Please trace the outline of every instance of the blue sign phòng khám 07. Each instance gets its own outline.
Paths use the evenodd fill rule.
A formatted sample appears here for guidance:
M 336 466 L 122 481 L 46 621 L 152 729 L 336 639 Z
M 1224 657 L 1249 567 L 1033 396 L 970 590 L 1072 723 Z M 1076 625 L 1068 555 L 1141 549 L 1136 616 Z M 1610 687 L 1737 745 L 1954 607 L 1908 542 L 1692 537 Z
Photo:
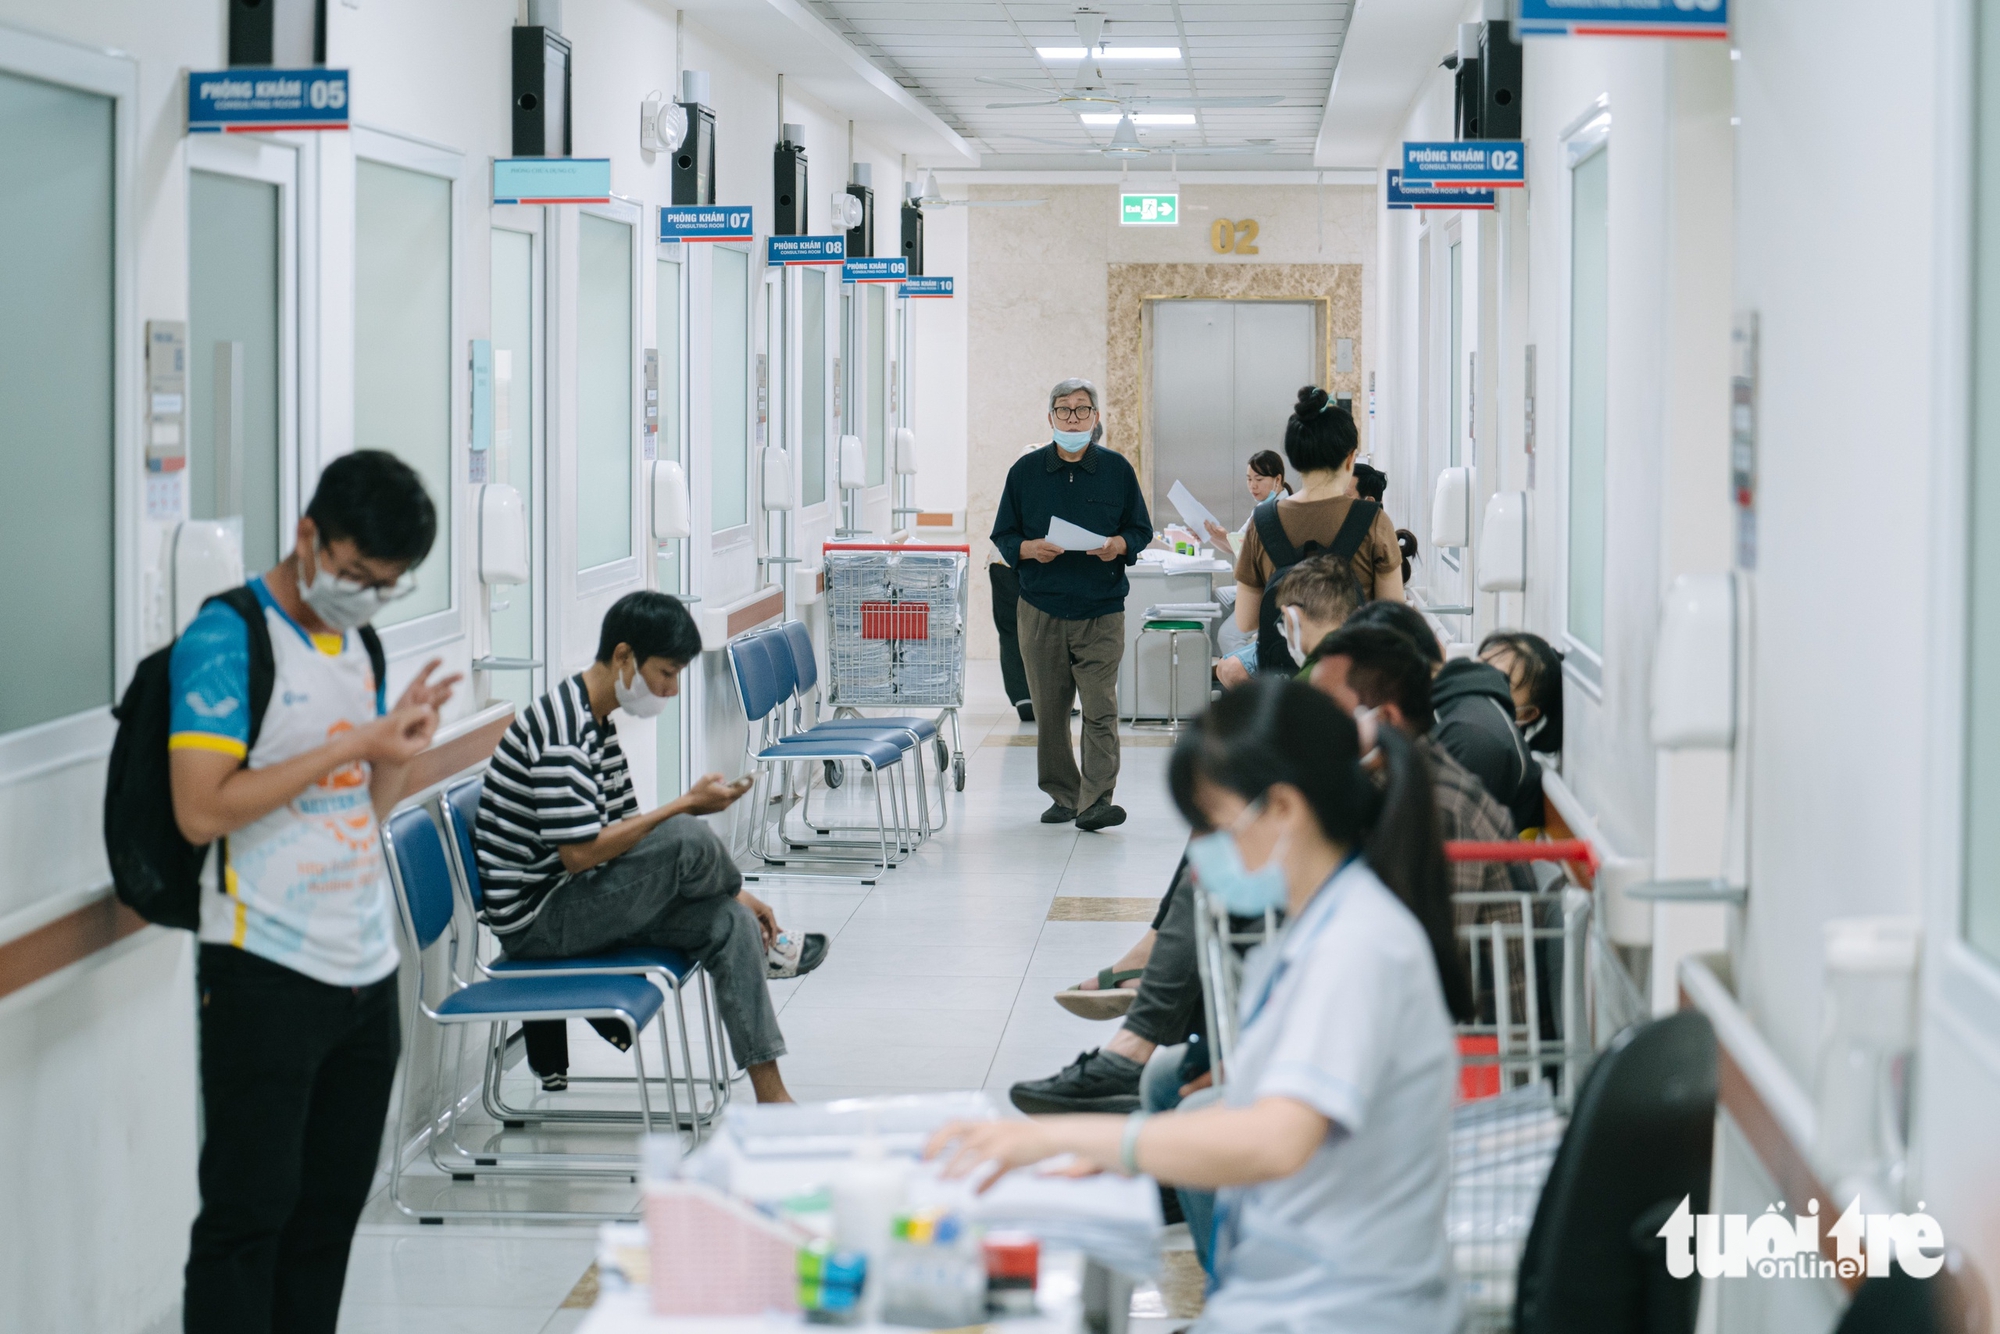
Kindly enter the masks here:
M 1400 178 L 1406 186 L 1424 185 L 1441 187 L 1518 188 L 1525 186 L 1525 146 L 1521 140 L 1404 142 Z
M 842 283 L 894 282 L 901 283 L 907 280 L 908 260 L 903 256 L 889 257 L 848 259 L 843 265 Z
M 1728 0 L 1513 0 L 1512 16 L 1520 36 L 1621 36 L 1724 39 L 1728 33 Z
M 661 207 L 659 211 L 659 241 L 664 242 L 686 242 L 749 241 L 754 237 L 753 209 L 749 206 L 686 205 Z
M 317 130 L 343 130 L 349 127 L 350 104 L 348 71 L 343 69 L 244 69 L 188 73 L 188 131 L 194 133 Z
M 1491 211 L 1496 208 L 1495 194 L 1491 189 L 1445 188 L 1404 183 L 1398 170 L 1388 169 L 1384 196 L 1386 209 L 1395 210 L 1470 210 Z
M 831 234 L 814 236 L 774 236 L 767 238 L 767 265 L 772 266 L 813 265 L 837 265 L 845 261 L 845 234 Z

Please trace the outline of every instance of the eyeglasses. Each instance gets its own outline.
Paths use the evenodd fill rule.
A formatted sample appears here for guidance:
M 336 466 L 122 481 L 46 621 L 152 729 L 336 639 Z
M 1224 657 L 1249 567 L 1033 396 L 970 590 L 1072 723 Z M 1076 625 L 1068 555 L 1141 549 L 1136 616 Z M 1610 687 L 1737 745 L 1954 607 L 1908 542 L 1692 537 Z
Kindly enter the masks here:
M 1084 421 L 1095 415 L 1097 409 L 1093 406 L 1077 407 L 1057 406 L 1052 409 L 1052 415 L 1060 420 L 1074 422 Z

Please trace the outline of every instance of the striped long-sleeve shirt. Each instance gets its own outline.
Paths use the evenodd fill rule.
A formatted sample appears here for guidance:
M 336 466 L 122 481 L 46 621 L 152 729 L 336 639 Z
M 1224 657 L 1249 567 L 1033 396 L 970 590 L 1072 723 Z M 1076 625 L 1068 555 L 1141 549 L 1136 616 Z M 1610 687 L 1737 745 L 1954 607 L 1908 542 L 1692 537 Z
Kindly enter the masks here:
M 637 814 L 635 794 L 615 727 L 596 721 L 580 674 L 564 680 L 520 714 L 499 742 L 485 780 L 474 832 L 486 923 L 503 936 L 531 922 L 551 891 L 566 879 L 557 846 L 591 841 L 605 827 Z

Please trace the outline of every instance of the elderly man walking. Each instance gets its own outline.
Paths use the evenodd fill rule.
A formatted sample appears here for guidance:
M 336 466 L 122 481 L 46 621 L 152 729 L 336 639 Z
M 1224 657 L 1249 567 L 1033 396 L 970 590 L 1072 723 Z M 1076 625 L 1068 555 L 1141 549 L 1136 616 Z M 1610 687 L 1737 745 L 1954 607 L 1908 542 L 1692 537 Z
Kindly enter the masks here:
M 1149 516 L 1132 464 L 1103 445 L 1097 390 L 1085 379 L 1067 379 L 1055 386 L 1048 399 L 1052 442 L 1020 458 L 1009 471 L 990 538 L 1019 579 L 1018 635 L 1038 731 L 1038 781 L 1053 803 L 1040 819 L 1093 831 L 1123 823 L 1126 812 L 1111 802 L 1120 764 L 1115 683 L 1124 648 L 1125 569 L 1153 539 Z M 1102 544 L 1084 551 L 1049 539 L 1056 519 L 1103 539 Z M 1080 699 L 1083 726 L 1081 772 L 1071 746 L 1068 725 L 1073 700 Z

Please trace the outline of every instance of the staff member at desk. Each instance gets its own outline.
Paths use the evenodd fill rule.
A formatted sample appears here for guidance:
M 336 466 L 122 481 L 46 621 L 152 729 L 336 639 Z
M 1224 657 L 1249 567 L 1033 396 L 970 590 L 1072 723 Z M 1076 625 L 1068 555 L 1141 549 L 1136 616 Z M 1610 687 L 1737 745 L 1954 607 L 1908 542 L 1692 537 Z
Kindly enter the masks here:
M 1124 604 L 1130 586 L 1124 570 L 1153 539 L 1149 516 L 1132 464 L 1103 445 L 1097 393 L 1090 381 L 1072 378 L 1055 385 L 1049 396 L 1050 444 L 1018 459 L 1008 473 L 990 538 L 1004 560 L 1019 573 L 1017 628 L 1037 728 L 1038 784 L 1053 801 L 1040 820 L 1095 831 L 1123 823 L 1127 814 L 1111 801 L 1120 764 L 1116 693 L 1117 676 L 1124 649 Z M 1046 539 L 1057 517 L 1108 540 L 1091 551 L 1070 551 Z M 1082 765 L 1080 773 L 1069 739 L 1068 722 L 1073 699 L 1081 699 Z
M 1456 1057 L 1451 1020 L 1472 1014 L 1472 994 L 1454 945 L 1446 869 L 1435 831 L 1430 780 L 1420 753 L 1393 729 L 1381 728 L 1373 741 L 1386 763 L 1386 786 L 1379 790 L 1363 766 L 1358 725 L 1325 695 L 1298 681 L 1266 676 L 1225 694 L 1182 735 L 1169 768 L 1175 804 L 1197 831 L 1186 855 L 1204 888 L 1241 915 L 1284 907 L 1289 925 L 1249 957 L 1240 992 L 1241 1030 L 1223 1091 L 1225 1105 L 1156 1116 L 1077 1115 L 948 1125 L 927 1152 L 949 1155 L 946 1176 L 965 1176 L 992 1162 L 1004 1173 L 1066 1152 L 1092 1166 L 1216 1193 L 1214 1290 L 1198 1329 L 1206 1331 L 1369 1330 L 1379 1334 L 1449 1334 L 1459 1317 L 1445 1224 Z

